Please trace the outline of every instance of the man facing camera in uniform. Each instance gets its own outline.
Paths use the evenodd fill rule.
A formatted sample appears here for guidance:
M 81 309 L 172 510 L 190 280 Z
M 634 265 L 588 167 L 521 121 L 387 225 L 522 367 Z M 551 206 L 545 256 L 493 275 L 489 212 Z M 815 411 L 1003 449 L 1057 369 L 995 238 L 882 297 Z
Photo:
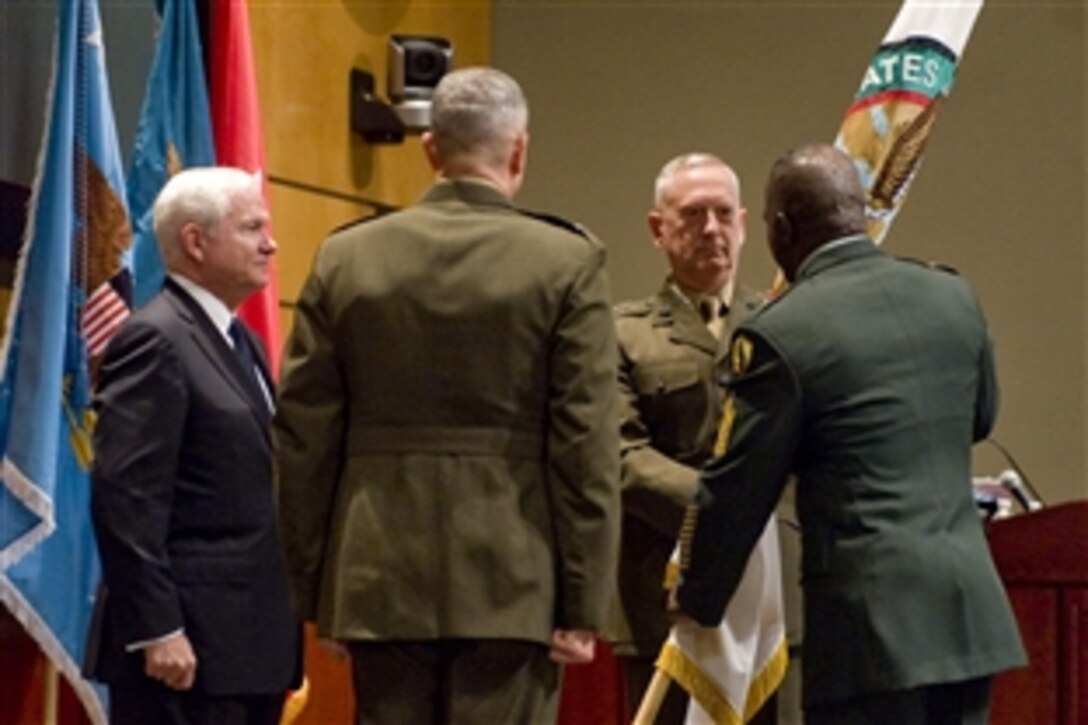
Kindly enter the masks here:
M 275 427 L 279 447 L 281 518 L 296 600 L 303 618 L 316 621 L 319 635 L 346 644 L 351 656 L 359 723 L 544 723 L 556 719 L 560 663 L 592 660 L 595 634 L 605 624 L 618 546 L 618 440 L 614 423 L 615 342 L 602 245 L 573 224 L 525 215 L 511 205 L 525 173 L 528 109 L 516 81 L 495 69 L 468 68 L 445 75 L 434 92 L 431 129 L 421 141 L 438 178 L 417 205 L 336 233 L 323 242 L 297 304 L 294 327 L 287 349 Z
M 792 287 L 743 323 L 733 335 L 725 409 L 713 458 L 702 472 L 696 522 L 677 598 L 680 610 L 708 627 L 720 619 L 789 474 L 797 477 L 796 498 L 803 539 L 804 641 L 803 696 L 807 725 L 897 724 L 914 725 L 985 724 L 992 674 L 1024 664 L 1025 657 L 1007 598 L 995 571 L 971 490 L 971 445 L 989 435 L 995 419 L 998 395 L 991 342 L 978 301 L 964 280 L 943 269 L 888 257 L 866 236 L 865 195 L 852 160 L 830 145 L 812 145 L 787 154 L 775 163 L 766 187 L 764 216 L 771 252 Z
M 130 317 L 109 344 L 101 366 L 96 399 L 95 461 L 92 473 L 92 518 L 103 567 L 104 587 L 100 593 L 87 656 L 88 674 L 109 684 L 111 722 L 124 724 L 171 723 L 277 724 L 286 691 L 300 679 L 299 624 L 292 614 L 272 495 L 271 384 L 262 344 L 232 315 L 235 307 L 268 282 L 268 262 L 275 250 L 259 176 L 228 167 L 182 170 L 168 182 L 153 205 L 154 227 L 168 274 L 163 291 Z
M 622 541 L 619 579 L 620 607 L 612 634 L 623 671 L 631 712 L 635 712 L 653 673 L 655 661 L 671 625 L 666 610 L 665 567 L 675 547 L 685 507 L 695 499 L 699 468 L 710 456 L 721 404 L 720 368 L 731 329 L 743 315 L 747 302 L 734 299 L 734 284 L 746 228 L 746 212 L 741 202 L 740 185 L 735 172 L 717 156 L 692 152 L 670 160 L 660 171 L 654 184 L 654 205 L 647 217 L 654 244 L 667 255 L 670 272 L 656 296 L 616 306 L 621 410 L 621 481 L 623 504 Z M 672 687 L 659 712 L 659 723 L 678 723 L 684 721 L 687 699 L 680 687 Z

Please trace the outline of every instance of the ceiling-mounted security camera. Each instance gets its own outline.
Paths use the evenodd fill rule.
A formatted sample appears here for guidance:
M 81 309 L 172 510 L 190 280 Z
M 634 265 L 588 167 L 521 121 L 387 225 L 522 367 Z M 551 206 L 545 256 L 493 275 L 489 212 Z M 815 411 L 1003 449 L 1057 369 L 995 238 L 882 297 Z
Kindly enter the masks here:
M 431 100 L 435 88 L 440 80 L 452 67 L 453 51 L 452 44 L 444 38 L 434 36 L 392 35 L 389 42 L 388 75 L 387 91 L 394 109 L 407 129 L 416 131 L 425 130 L 430 126 L 431 112 Z

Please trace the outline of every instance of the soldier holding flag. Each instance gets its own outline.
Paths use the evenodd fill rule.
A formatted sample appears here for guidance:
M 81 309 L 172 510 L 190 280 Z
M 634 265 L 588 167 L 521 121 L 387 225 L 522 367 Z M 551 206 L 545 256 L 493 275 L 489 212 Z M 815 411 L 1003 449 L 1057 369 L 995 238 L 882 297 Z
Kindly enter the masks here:
M 821 725 L 857 723 L 986 723 L 992 674 L 1025 664 L 1025 657 L 1011 609 L 992 562 L 970 489 L 970 448 L 994 426 L 998 395 L 992 350 L 981 308 L 966 282 L 944 269 L 888 257 L 865 235 L 866 194 L 851 158 L 829 145 L 811 145 L 785 155 L 774 166 L 767 186 L 764 215 L 771 252 L 792 287 L 752 316 L 735 332 L 730 349 L 731 377 L 713 459 L 703 471 L 689 559 L 676 595 L 680 609 L 704 626 L 719 622 L 789 474 L 797 475 L 797 507 L 802 526 L 805 649 L 803 679 L 806 722 Z

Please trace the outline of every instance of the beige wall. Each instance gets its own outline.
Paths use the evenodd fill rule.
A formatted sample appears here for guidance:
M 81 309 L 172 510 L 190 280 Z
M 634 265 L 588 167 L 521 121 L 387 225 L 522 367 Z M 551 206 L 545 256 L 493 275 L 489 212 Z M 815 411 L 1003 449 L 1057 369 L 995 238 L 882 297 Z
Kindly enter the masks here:
M 652 178 L 664 160 L 681 151 L 706 149 L 732 160 L 744 182 L 750 234 L 740 277 L 757 289 L 770 282 L 774 268 L 763 242 L 761 187 L 770 163 L 783 149 L 810 140 L 831 140 L 868 61 L 899 7 L 898 0 L 855 0 L 851 2 L 676 3 L 630 0 L 625 3 L 495 0 L 492 61 L 521 79 L 532 105 L 530 169 L 521 203 L 573 217 L 591 228 L 608 243 L 615 298 L 648 295 L 660 283 L 664 261 L 650 245 L 645 223 Z M 1086 97 L 1085 10 L 1084 3 L 991 3 L 981 13 L 912 193 L 885 243 L 892 253 L 938 260 L 959 268 L 981 296 L 998 349 L 1004 408 L 994 436 L 1013 454 L 1036 487 L 1051 502 L 1088 496 L 1086 398 L 1088 296 L 1086 292 L 1085 117 Z M 975 459 L 978 474 L 994 474 L 1009 466 L 991 446 L 981 446 Z

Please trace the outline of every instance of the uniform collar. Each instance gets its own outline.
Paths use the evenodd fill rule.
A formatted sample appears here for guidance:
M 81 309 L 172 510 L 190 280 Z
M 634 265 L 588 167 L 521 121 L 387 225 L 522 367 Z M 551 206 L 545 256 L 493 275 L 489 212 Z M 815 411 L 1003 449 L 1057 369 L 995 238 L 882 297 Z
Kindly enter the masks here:
M 482 179 L 464 177 L 460 178 L 443 178 L 438 180 L 426 191 L 421 200 L 423 203 L 432 202 L 460 201 L 470 204 L 478 204 L 513 208 L 512 200 L 495 186 Z
M 868 236 L 862 234 L 844 237 L 833 240 L 822 245 L 811 253 L 799 266 L 795 275 L 797 281 L 812 276 L 827 268 L 845 260 L 852 259 L 856 257 L 879 253 L 879 249 Z
M 670 278 L 666 280 L 657 297 L 653 312 L 652 324 L 656 327 L 670 327 L 669 337 L 675 342 L 691 345 L 704 350 L 711 354 L 717 353 L 719 342 L 709 330 L 696 309 Z
M 716 294 L 704 294 L 688 290 L 682 287 L 671 275 L 666 281 L 667 286 L 671 287 L 675 297 L 681 300 L 699 314 L 699 304 L 705 300 L 714 304 L 717 317 L 723 317 L 729 314 L 730 302 L 726 297 L 724 288 Z

